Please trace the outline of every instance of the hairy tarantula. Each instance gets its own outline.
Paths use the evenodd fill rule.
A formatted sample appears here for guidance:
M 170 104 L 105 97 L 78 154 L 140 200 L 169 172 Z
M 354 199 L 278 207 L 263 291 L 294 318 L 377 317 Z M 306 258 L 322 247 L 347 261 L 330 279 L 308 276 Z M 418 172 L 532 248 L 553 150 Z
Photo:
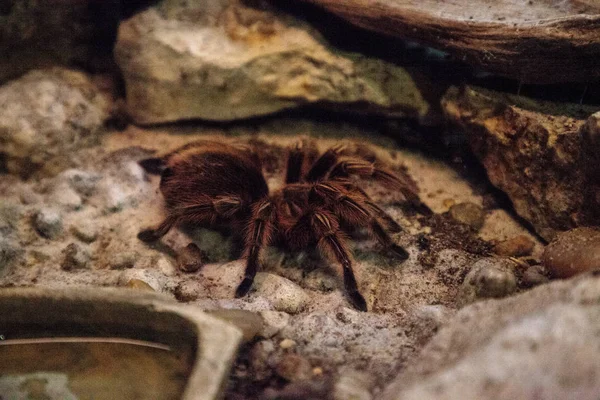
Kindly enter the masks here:
M 190 143 L 162 157 L 143 160 L 139 163 L 149 172 L 161 174 L 160 189 L 164 197 L 168 213 L 166 218 L 158 227 L 141 231 L 137 236 L 141 241 L 152 242 L 159 239 L 178 223 L 207 224 L 227 224 L 235 232 L 244 232 L 246 265 L 245 276 L 236 291 L 236 297 L 245 296 L 251 287 L 260 262 L 261 251 L 266 245 L 278 243 L 294 250 L 301 250 L 315 244 L 321 252 L 338 261 L 343 269 L 344 286 L 353 305 L 359 310 L 367 311 L 366 301 L 358 290 L 346 241 L 346 227 L 364 227 L 387 249 L 393 251 L 403 262 L 408 256 L 407 252 L 392 240 L 386 230 L 400 231 L 401 227 L 349 178 L 353 176 L 373 179 L 398 191 L 423 214 L 431 211 L 420 201 L 414 181 L 396 175 L 377 163 L 351 154 L 346 146 L 334 146 L 319 156 L 315 148 L 302 142 L 289 150 L 284 187 L 270 194 L 263 174 L 260 159 L 248 146 L 203 140 Z

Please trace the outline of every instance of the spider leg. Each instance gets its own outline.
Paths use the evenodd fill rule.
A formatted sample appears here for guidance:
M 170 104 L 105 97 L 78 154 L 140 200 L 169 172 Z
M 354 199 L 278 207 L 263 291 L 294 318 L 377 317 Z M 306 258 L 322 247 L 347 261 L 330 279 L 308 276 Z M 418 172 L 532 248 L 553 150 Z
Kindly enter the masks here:
M 388 231 L 395 233 L 401 232 L 403 229 L 390 215 L 375 203 L 371 199 L 369 195 L 363 190 L 357 186 L 351 183 L 349 183 L 344 185 L 345 188 L 362 199 L 366 207 L 375 215 L 385 224 Z
M 339 219 L 345 220 L 356 226 L 366 227 L 371 235 L 382 245 L 384 249 L 392 251 L 395 255 L 403 261 L 409 256 L 405 249 L 395 243 L 370 210 L 368 206 L 361 197 L 346 191 L 341 187 L 337 187 L 327 183 L 316 184 L 314 189 L 316 194 L 326 198 L 328 205 Z
M 247 232 L 245 248 L 245 253 L 247 261 L 244 278 L 236 290 L 235 297 L 239 298 L 247 294 L 253 283 L 256 273 L 257 273 L 261 250 L 271 242 L 275 217 L 275 208 L 273 204 L 268 198 L 257 203 L 253 206 L 252 215 Z
M 298 142 L 295 147 L 290 149 L 288 155 L 286 173 L 285 183 L 296 183 L 300 181 L 305 154 L 303 149 L 302 142 Z
M 343 178 L 351 175 L 355 175 L 362 178 L 372 178 L 385 185 L 398 190 L 403 194 L 407 201 L 413 205 L 420 214 L 427 215 L 432 215 L 432 210 L 421 201 L 417 193 L 416 185 L 407 178 L 401 177 L 388 170 L 373 163 L 355 158 L 345 158 L 337 162 L 328 174 L 329 179 Z
M 324 211 L 317 211 L 312 214 L 311 223 L 312 227 L 315 234 L 318 239 L 318 246 L 321 251 L 328 255 L 336 258 L 343 268 L 343 276 L 345 289 L 354 307 L 361 311 L 367 311 L 367 305 L 365 300 L 358 290 L 357 284 L 352 267 L 352 263 L 341 232 L 336 217 Z
M 333 147 L 329 149 L 318 158 L 313 164 L 307 173 L 305 178 L 307 182 L 315 182 L 320 180 L 326 177 L 329 170 L 337 163 L 340 156 L 345 147 L 343 145 L 339 145 Z
M 155 229 L 147 229 L 140 232 L 137 237 L 144 242 L 154 242 L 158 240 L 168 232 L 174 225 L 180 221 L 187 221 L 195 223 L 201 223 L 214 222 L 217 217 L 231 218 L 236 212 L 243 208 L 243 202 L 238 196 L 221 196 L 214 199 L 207 197 L 201 197 L 192 202 L 175 207 L 170 211 L 170 215 Z

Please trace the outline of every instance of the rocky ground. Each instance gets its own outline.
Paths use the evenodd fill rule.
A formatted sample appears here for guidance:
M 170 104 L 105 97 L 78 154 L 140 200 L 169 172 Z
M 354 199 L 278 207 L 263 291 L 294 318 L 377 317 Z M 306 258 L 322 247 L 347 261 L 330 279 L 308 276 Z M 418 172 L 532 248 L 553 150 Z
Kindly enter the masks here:
M 259 313 L 264 324 L 258 336 L 250 340 L 242 349 L 228 386 L 228 399 L 261 394 L 270 399 L 282 392 L 302 399 L 304 391 L 315 391 L 316 398 L 347 391 L 376 396 L 391 378 L 416 360 L 416 355 L 442 325 L 463 306 L 483 297 L 504 297 L 546 280 L 543 270 L 528 265 L 537 263 L 542 247 L 536 238 L 524 228 L 496 200 L 487 182 L 468 178 L 450 163 L 426 157 L 418 151 L 399 148 L 392 140 L 364 127 L 340 122 L 313 122 L 296 116 L 225 128 L 194 126 L 144 129 L 131 126 L 123 131 L 110 130 L 99 136 L 97 145 L 80 148 L 59 161 L 61 173 L 39 171 L 26 181 L 12 175 L 2 175 L 2 266 L 0 282 L 1 287 L 38 285 L 58 288 L 75 285 L 132 287 L 158 291 L 207 310 L 238 309 Z M 160 222 L 163 212 L 157 177 L 148 175 L 136 162 L 196 139 L 208 137 L 250 143 L 261 150 L 265 175 L 272 190 L 282 184 L 286 147 L 295 142 L 299 134 L 314 138 L 321 150 L 341 141 L 359 137 L 370 143 L 377 157 L 398 169 L 403 165 L 420 187 L 422 200 L 436 212 L 432 217 L 421 216 L 404 203 L 402 196 L 371 182 L 364 182 L 365 189 L 405 229 L 393 238 L 410 252 L 410 259 L 402 263 L 386 255 L 362 232 L 356 232 L 353 248 L 360 289 L 368 301 L 369 313 L 355 311 L 344 296 L 339 270 L 313 251 L 290 254 L 272 247 L 267 251 L 263 267 L 249 296 L 235 300 L 234 293 L 245 267 L 232 236 L 206 228 L 188 227 L 173 230 L 158 244 L 149 246 L 136 239 L 139 231 Z M 185 248 L 192 241 L 202 250 L 199 270 L 186 273 Z
M 600 116 L 596 65 L 598 9 L 588 1 L 537 2 L 530 10 L 532 19 L 515 20 L 514 2 L 507 0 L 494 7 L 481 0 L 470 9 L 449 7 L 440 22 L 435 0 L 424 3 L 432 15 L 383 1 L 378 9 L 358 0 L 345 7 L 328 0 L 310 0 L 361 27 L 434 46 L 439 50 L 361 30 L 313 6 L 256 0 L 67 1 L 49 18 L 41 18 L 47 5 L 17 0 L 0 6 L 0 50 L 19 49 L 0 59 L 0 216 L 0 287 L 117 287 L 158 292 L 232 322 L 246 333 L 225 389 L 226 399 L 573 399 L 597 399 L 600 395 L 599 333 L 600 269 L 600 182 L 597 172 L 600 143 Z M 321 152 L 341 142 L 363 142 L 372 156 L 415 181 L 422 201 L 433 210 L 433 215 L 420 215 L 390 188 L 363 179 L 359 185 L 404 229 L 391 237 L 410 254 L 404 263 L 386 253 L 363 230 L 352 231 L 351 246 L 359 288 L 370 311 L 357 312 L 346 299 L 339 267 L 309 248 L 295 254 L 275 247 L 267 248 L 253 288 L 243 299 L 233 297 L 245 269 L 236 232 L 204 226 L 179 226 L 152 246 L 139 241 L 137 234 L 165 218 L 158 176 L 148 174 L 138 162 L 202 138 L 249 145 L 259 153 L 270 191 L 282 186 L 287 148 L 302 140 L 311 139 Z M 489 45 L 472 35 L 498 31 L 503 39 Z M 524 44 L 523 28 L 534 36 Z M 565 83 L 553 87 L 523 83 Z M 515 80 L 489 75 L 490 70 Z M 555 70 L 539 68 L 549 61 Z M 555 18 L 568 9 L 570 17 Z

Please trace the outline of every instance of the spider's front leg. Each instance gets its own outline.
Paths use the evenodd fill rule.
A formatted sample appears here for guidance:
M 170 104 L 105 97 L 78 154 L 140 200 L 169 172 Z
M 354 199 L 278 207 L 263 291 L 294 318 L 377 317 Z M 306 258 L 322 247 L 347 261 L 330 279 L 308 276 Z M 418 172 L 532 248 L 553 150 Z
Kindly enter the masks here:
M 239 298 L 247 294 L 251 287 L 258 269 L 260 254 L 263 248 L 270 244 L 272 237 L 276 215 L 275 206 L 269 199 L 265 199 L 256 203 L 252 209 L 252 216 L 246 233 L 245 248 L 245 254 L 247 261 L 244 278 L 236 290 L 235 296 Z
M 343 271 L 344 285 L 351 302 L 355 308 L 361 311 L 367 311 L 367 305 L 365 300 L 358 290 L 357 283 L 353 272 L 351 259 L 341 232 L 339 228 L 339 223 L 334 215 L 324 211 L 315 211 L 311 218 L 311 226 L 318 240 L 319 249 L 326 254 L 333 256 L 342 265 Z

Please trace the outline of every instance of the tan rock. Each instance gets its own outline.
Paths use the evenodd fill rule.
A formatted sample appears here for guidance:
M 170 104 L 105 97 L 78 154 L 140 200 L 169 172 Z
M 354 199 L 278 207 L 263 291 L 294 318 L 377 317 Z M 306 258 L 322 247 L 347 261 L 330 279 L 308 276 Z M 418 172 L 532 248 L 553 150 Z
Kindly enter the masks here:
M 600 268 L 600 230 L 589 228 L 578 228 L 561 234 L 551 243 L 545 248 L 542 261 L 544 265 L 551 275 L 557 278 L 567 278 L 586 271 Z
M 252 8 L 236 0 L 188 1 L 183 7 L 181 2 L 165 0 L 158 6 L 137 15 L 121 24 L 115 51 L 116 59 L 123 73 L 127 91 L 127 104 L 132 117 L 137 123 L 148 124 L 195 118 L 224 121 L 263 115 L 308 104 L 317 104 L 388 115 L 418 118 L 427 115 L 430 107 L 421 94 L 412 76 L 404 69 L 381 60 L 331 48 L 314 28 L 306 23 L 268 8 Z

